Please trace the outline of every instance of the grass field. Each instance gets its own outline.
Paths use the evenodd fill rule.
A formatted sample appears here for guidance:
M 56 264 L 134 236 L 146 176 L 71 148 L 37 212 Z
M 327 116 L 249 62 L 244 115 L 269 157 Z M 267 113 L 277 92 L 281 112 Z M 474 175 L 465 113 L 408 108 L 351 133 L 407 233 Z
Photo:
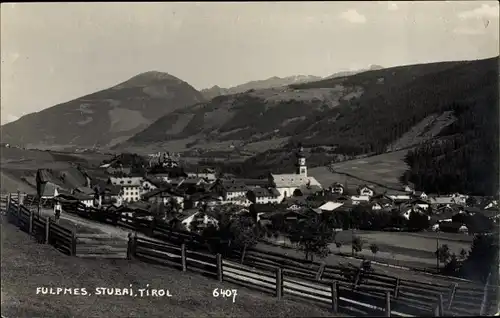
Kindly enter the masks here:
M 1 235 L 2 243 L 2 261 L 1 308 L 3 317 L 12 317 L 260 317 L 288 317 L 293 316 L 310 317 L 314 316 L 331 317 L 331 313 L 311 305 L 284 300 L 278 301 L 274 298 L 234 285 L 206 278 L 190 272 L 181 272 L 174 269 L 129 260 L 82 259 L 63 255 L 50 246 L 37 244 L 30 237 L 2 219 Z M 98 296 L 94 295 L 81 296 L 59 295 L 36 295 L 37 287 L 85 288 L 92 293 L 96 287 L 117 288 L 128 288 L 131 283 L 133 289 L 144 288 L 149 283 L 149 288 L 168 289 L 173 297 Z M 212 291 L 216 288 L 237 289 L 238 293 L 234 304 L 231 299 L 213 298 Z
M 355 255 L 364 257 L 367 259 L 376 259 L 382 262 L 394 265 L 426 269 L 435 269 L 436 265 L 435 252 L 438 244 L 440 245 L 447 244 L 451 252 L 459 255 L 461 249 L 470 250 L 473 237 L 461 234 L 428 232 L 424 233 L 379 232 L 369 231 L 355 231 L 354 234 L 362 239 L 363 243 L 363 250 Z M 335 239 L 342 244 L 340 248 L 336 247 L 336 244 L 330 244 L 329 249 L 334 253 L 338 252 L 350 255 L 352 250 L 351 244 L 352 238 L 352 231 L 342 231 L 337 234 Z M 370 244 L 376 244 L 379 249 L 375 255 L 370 251 Z M 291 244 L 287 239 L 281 238 L 287 244 Z M 335 262 L 333 255 L 330 261 Z
M 343 184 L 347 181 L 348 185 L 359 185 L 372 182 L 380 184 L 381 186 L 374 184 L 376 189 L 382 190 L 386 187 L 391 189 L 402 190 L 402 186 L 399 181 L 399 178 L 407 168 L 406 164 L 403 160 L 408 150 L 393 152 L 365 158 L 352 160 L 333 164 L 332 167 L 336 173 L 332 173 L 327 167 L 318 167 L 310 169 L 308 173 L 313 176 L 324 186 L 328 186 L 335 182 L 339 182 Z
M 111 156 L 97 153 L 64 153 L 60 152 L 22 149 L 16 148 L 2 148 L 0 160 L 2 168 L 1 175 L 1 192 L 3 193 L 19 191 L 29 193 L 35 193 L 36 189 L 21 179 L 25 178 L 34 184 L 35 177 L 37 169 L 44 168 L 56 171 L 61 171 L 69 169 L 73 167 L 72 165 L 78 163 L 89 170 L 92 176 L 94 171 L 98 167 L 102 160 L 111 158 Z

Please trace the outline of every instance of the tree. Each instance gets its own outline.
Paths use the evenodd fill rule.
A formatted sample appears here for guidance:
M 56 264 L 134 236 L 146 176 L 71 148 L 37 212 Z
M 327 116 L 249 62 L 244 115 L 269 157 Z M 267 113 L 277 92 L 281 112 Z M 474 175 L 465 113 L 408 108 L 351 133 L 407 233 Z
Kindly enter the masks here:
M 499 255 L 499 247 L 498 236 L 494 235 L 486 235 L 480 234 L 475 236 L 468 256 L 464 262 L 460 271 L 460 276 L 470 279 L 478 280 L 484 283 L 486 280 L 489 273 L 492 272 L 493 274 L 498 273 Z
M 428 216 L 422 213 L 414 211 L 413 210 L 410 214 L 408 222 L 408 226 L 410 229 L 420 231 L 429 228 L 430 224 Z
M 467 251 L 463 248 L 462 248 L 459 255 L 461 261 L 462 259 L 462 261 L 465 260 L 467 257 Z
M 436 250 L 435 254 L 439 261 L 439 262 L 444 263 L 446 263 L 451 257 L 451 253 L 449 248 L 447 244 L 444 244 Z
M 476 205 L 477 205 L 477 199 L 473 196 L 469 196 L 466 200 L 466 204 L 467 206 L 472 207 Z
M 305 258 L 313 260 L 315 255 L 321 258 L 323 258 L 327 256 L 329 252 L 328 244 L 332 242 L 333 236 L 333 229 L 316 217 L 313 217 L 297 222 L 291 229 L 290 241 L 297 243 L 300 249 L 305 252 Z
M 375 254 L 378 253 L 379 249 L 378 245 L 377 245 L 374 243 L 373 243 L 370 245 L 370 249 L 374 256 L 375 259 Z
M 352 241 L 352 247 L 354 252 L 357 253 L 362 251 L 363 246 L 363 242 L 360 237 L 356 236 L 353 236 Z
M 336 240 L 335 244 L 338 250 L 338 253 L 340 253 L 340 249 L 342 245 L 342 243 L 337 241 Z
M 256 245 L 260 237 L 260 233 L 259 228 L 255 222 L 249 217 L 239 217 L 233 221 L 230 227 L 235 245 L 241 248 L 241 263 L 243 263 L 246 252 L 248 247 L 252 247 Z

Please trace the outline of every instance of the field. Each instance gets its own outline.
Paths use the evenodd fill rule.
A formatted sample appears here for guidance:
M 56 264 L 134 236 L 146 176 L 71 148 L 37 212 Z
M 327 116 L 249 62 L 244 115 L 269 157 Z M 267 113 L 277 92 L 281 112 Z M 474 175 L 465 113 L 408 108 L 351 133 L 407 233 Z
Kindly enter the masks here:
M 384 232 L 354 231 L 354 234 L 362 238 L 363 244 L 363 250 L 356 255 L 362 257 L 393 265 L 422 269 L 427 269 L 434 270 L 436 267 L 436 260 L 434 252 L 436 251 L 436 236 L 439 235 L 439 246 L 446 244 L 449 246 L 451 252 L 458 255 L 461 249 L 470 250 L 473 237 L 460 234 L 448 233 L 436 233 L 432 232 L 424 233 L 406 233 Z M 335 239 L 343 245 L 338 249 L 335 244 L 330 244 L 329 248 L 332 253 L 340 253 L 351 255 L 352 250 L 350 244 L 352 235 L 351 231 L 342 231 L 337 234 Z M 302 258 L 305 253 L 286 248 L 264 244 L 260 244 L 259 249 L 291 255 Z M 326 264 L 333 265 L 344 262 L 352 261 L 336 255 L 330 254 L 325 260 Z M 420 275 L 420 274 L 400 270 L 389 269 L 390 274 L 395 275 L 401 274 L 401 277 Z M 371 251 L 370 244 L 376 244 L 380 250 L 374 255 Z M 290 246 L 290 242 L 285 238 L 280 237 L 278 241 L 286 245 Z M 378 267 L 377 271 L 385 272 L 388 268 Z
M 71 169 L 75 163 L 79 163 L 93 174 L 93 170 L 98 167 L 102 160 L 111 158 L 111 156 L 97 153 L 70 153 L 12 148 L 2 148 L 1 152 L 0 161 L 2 167 L 1 172 L 1 192 L 3 193 L 19 191 L 29 193 L 35 193 L 35 177 L 37 169 L 42 168 L 52 169 L 55 171 L 61 171 Z M 28 183 L 22 179 L 28 180 Z
M 383 188 L 398 190 L 402 190 L 402 186 L 399 181 L 399 178 L 407 168 L 406 164 L 403 160 L 408 150 L 393 152 L 365 158 L 346 161 L 333 164 L 332 167 L 336 173 L 332 173 L 327 167 L 317 167 L 309 170 L 309 175 L 314 176 L 323 186 L 328 186 L 335 182 L 339 182 L 343 184 L 347 181 L 348 185 L 359 185 L 367 183 L 371 183 L 375 186 L 376 190 L 386 190 Z
M 327 311 L 318 309 L 313 306 L 284 300 L 280 301 L 268 296 L 226 283 L 222 283 L 188 272 L 184 273 L 167 267 L 162 267 L 136 261 L 120 260 L 101 260 L 81 259 L 64 255 L 49 246 L 35 243 L 30 237 L 2 219 L 1 235 L 2 241 L 2 270 L 1 303 L 2 315 L 10 317 L 166 317 L 238 317 L 272 316 L 277 317 L 300 316 L 333 316 Z M 151 289 L 168 289 L 173 297 L 96 296 L 44 295 L 36 295 L 36 287 L 46 287 L 85 288 L 91 292 L 97 287 L 118 288 L 127 288 L 132 284 L 132 289 L 144 288 L 148 284 Z M 234 304 L 231 299 L 214 298 L 211 293 L 215 288 L 238 289 L 238 295 Z

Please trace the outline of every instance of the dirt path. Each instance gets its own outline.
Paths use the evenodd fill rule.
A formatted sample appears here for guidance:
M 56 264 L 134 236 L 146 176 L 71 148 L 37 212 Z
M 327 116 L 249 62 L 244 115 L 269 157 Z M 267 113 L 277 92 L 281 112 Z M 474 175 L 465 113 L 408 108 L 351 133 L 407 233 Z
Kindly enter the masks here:
M 125 240 L 128 240 L 128 233 L 134 233 L 134 231 L 116 226 L 105 224 L 90 220 L 74 215 L 65 212 L 61 212 L 61 219 L 67 220 L 75 224 L 79 224 L 91 228 L 96 229 L 111 236 Z M 44 216 L 49 216 L 53 218 L 54 214 L 52 210 L 43 209 L 40 213 Z M 159 240 L 148 237 L 141 233 L 137 233 L 137 237 L 146 238 L 149 240 L 154 240 L 160 242 L 164 242 Z

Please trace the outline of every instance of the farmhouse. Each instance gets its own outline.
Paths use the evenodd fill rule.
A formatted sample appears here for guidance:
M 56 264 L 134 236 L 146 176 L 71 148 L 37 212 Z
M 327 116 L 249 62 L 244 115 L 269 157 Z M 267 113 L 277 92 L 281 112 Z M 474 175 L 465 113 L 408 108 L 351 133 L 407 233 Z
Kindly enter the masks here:
M 318 209 L 322 211 L 326 211 L 330 212 L 335 210 L 345 204 L 343 203 L 329 201 L 320 206 Z
M 114 185 L 102 182 L 94 186 L 94 190 L 97 195 L 98 207 L 113 205 L 117 206 L 121 206 L 124 201 L 123 193 L 123 189 L 119 186 Z
M 416 199 L 410 202 L 410 204 L 414 207 L 421 209 L 426 210 L 429 208 L 429 202 L 425 200 L 420 199 Z
M 358 196 L 366 197 L 364 196 L 370 197 L 374 195 L 374 190 L 371 186 L 365 185 L 363 185 L 357 188 Z
M 232 204 L 248 206 L 252 203 L 248 200 L 247 195 L 248 187 L 243 183 L 233 179 L 232 180 L 218 179 L 210 188 L 210 190 L 218 195 L 222 198 L 222 204 Z
M 204 228 L 210 225 L 218 226 L 218 222 L 216 218 L 215 217 L 203 212 L 198 211 L 185 218 L 181 221 L 182 225 L 189 231 L 198 230 L 201 228 Z M 194 223 L 195 224 L 195 228 L 193 228 Z
M 60 192 L 55 199 L 59 202 L 64 203 L 81 203 L 87 207 L 94 207 L 94 196 L 92 195 L 79 193 L 79 192 L 74 193 L 70 193 L 66 191 L 62 190 L 60 190 Z
M 333 193 L 341 195 L 344 194 L 345 190 L 344 186 L 341 184 L 337 182 L 338 183 L 333 183 L 330 188 L 330 191 Z
M 198 179 L 200 178 L 204 179 L 208 182 L 210 183 L 215 181 L 217 179 L 215 171 L 212 169 L 207 168 L 203 169 L 199 170 L 201 171 L 190 172 L 186 172 L 188 178 L 194 178 Z
M 277 189 L 280 194 L 279 201 L 283 200 L 284 198 L 292 196 L 297 189 L 301 190 L 301 187 L 305 186 L 305 190 L 311 187 L 315 187 L 318 189 L 322 188 L 321 184 L 313 177 L 307 177 L 307 171 L 306 160 L 303 152 L 303 148 L 301 148 L 297 154 L 297 170 L 295 174 L 270 174 L 269 178 L 269 182 Z
M 255 188 L 247 192 L 247 198 L 253 203 L 262 204 L 275 203 L 279 203 L 278 200 L 279 202 L 280 193 L 274 188 Z
M 108 179 L 108 183 L 113 185 L 117 185 L 121 187 L 123 191 L 123 198 L 125 202 L 132 202 L 139 201 L 142 190 L 141 186 L 143 179 L 142 177 L 111 177 Z
M 178 205 L 181 210 L 184 209 L 184 196 L 173 189 L 169 187 L 169 188 L 156 189 L 143 194 L 142 198 L 150 203 L 161 202 L 166 205 L 174 200 Z

